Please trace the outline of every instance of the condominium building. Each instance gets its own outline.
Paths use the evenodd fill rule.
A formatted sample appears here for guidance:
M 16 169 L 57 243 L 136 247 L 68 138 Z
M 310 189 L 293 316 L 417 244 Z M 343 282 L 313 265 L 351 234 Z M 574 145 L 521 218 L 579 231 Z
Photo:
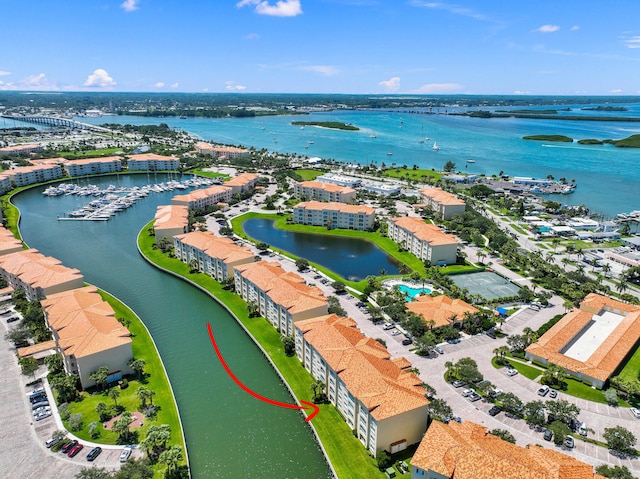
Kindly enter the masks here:
M 95 286 L 88 286 L 49 295 L 41 302 L 44 312 L 45 320 L 52 333 L 57 348 L 63 356 L 66 373 L 78 375 L 83 388 L 94 386 L 95 382 L 89 376 L 104 365 L 109 368 L 108 382 L 116 381 L 125 375 L 133 372 L 128 364 L 133 357 L 131 335 L 127 328 L 116 319 L 114 311 L 108 303 L 102 299 Z
M 217 236 L 209 232 L 196 231 L 185 234 L 178 235 L 173 238 L 174 244 L 174 251 L 177 258 L 188 264 L 195 260 L 197 264 L 196 269 L 209 275 L 221 282 L 230 277 L 234 277 L 234 267 L 255 262 L 255 255 L 249 248 L 238 245 L 229 238 Z
M 28 300 L 40 299 L 51 294 L 82 287 L 85 279 L 79 270 L 66 267 L 57 259 L 44 256 L 35 249 L 28 249 L 0 256 L 0 274 L 12 288 L 24 290 Z
M 429 404 L 420 378 L 410 371 L 411 363 L 404 358 L 392 359 L 386 348 L 373 338 L 368 338 L 359 331 L 354 320 L 333 314 L 297 322 L 295 326 L 295 337 L 296 355 L 313 377 L 326 385 L 326 393 L 330 402 L 335 405 L 345 421 L 365 447 L 374 455 L 381 450 L 396 453 L 421 440 L 426 429 L 428 416 L 427 409 Z
M 150 170 L 151 171 L 167 171 L 178 170 L 180 167 L 180 160 L 175 157 L 164 156 L 150 153 L 145 153 L 143 154 L 136 154 L 128 155 L 127 166 L 128 170 L 135 171 L 141 170 L 144 171 Z
M 411 460 L 412 470 L 411 479 L 601 479 L 605 477 L 595 474 L 593 466 L 580 461 L 564 453 L 533 444 L 523 447 L 511 443 L 489 433 L 486 427 L 469 421 L 461 423 L 451 422 L 447 424 L 437 421 L 433 421 Z
M 387 233 L 388 237 L 416 256 L 423 261 L 427 262 L 431 265 L 447 265 L 456 263 L 458 244 L 456 238 L 452 235 L 445 233 L 438 227 L 432 224 L 429 224 L 420 218 L 408 217 L 399 217 L 397 218 L 389 218 L 387 221 L 388 229 Z
M 464 320 L 467 314 L 473 314 L 480 311 L 464 301 L 460 299 L 453 299 L 447 296 L 443 295 L 432 297 L 428 295 L 420 295 L 412 301 L 406 303 L 407 310 L 415 314 L 422 319 L 429 328 L 437 328 L 445 326 L 459 324 Z
M 294 223 L 319 226 L 324 226 L 328 228 L 340 228 L 364 231 L 373 230 L 376 217 L 374 208 L 369 207 L 362 205 L 352 205 L 335 202 L 326 203 L 317 201 L 309 201 L 297 204 L 294 208 L 293 213 L 293 219 Z
M 232 147 L 228 146 L 214 145 L 204 142 L 196 142 L 195 147 L 196 151 L 201 154 L 208 155 L 219 158 L 229 159 L 233 159 L 241 157 L 245 157 L 250 154 L 250 150 L 242 148 Z
M 284 335 L 293 335 L 295 322 L 306 319 L 327 314 L 328 310 L 328 302 L 319 288 L 308 286 L 302 277 L 292 272 L 286 272 L 278 263 L 263 261 L 252 263 L 235 267 L 235 290 L 246 302 L 255 304 L 260 315 L 264 317 L 280 332 Z
M 354 177 L 332 173 L 326 173 L 322 175 L 317 177 L 316 181 L 323 183 L 335 184 L 339 186 L 355 188 L 360 187 L 362 183 L 362 179 Z
M 0 226 L 0 256 L 9 254 L 21 251 L 23 251 L 23 243 L 19 240 L 14 237 L 13 233 L 4 227 Z
M 164 237 L 173 240 L 173 236 L 188 233 L 188 207 L 183 205 L 159 205 L 155 214 L 154 231 L 157 246 Z
M 64 167 L 68 175 L 72 177 L 79 176 L 101 174 L 118 172 L 122 171 L 122 162 L 120 158 L 113 156 L 115 157 L 92 158 L 77 160 L 69 160 L 65 162 Z
M 328 183 L 323 183 L 316 181 L 305 181 L 300 183 L 294 182 L 294 195 L 298 198 L 305 200 L 315 200 L 325 202 L 330 202 L 349 203 L 355 200 L 356 196 L 356 190 L 352 188 Z
M 624 303 L 602 295 L 590 293 L 582 301 L 579 308 L 574 308 L 535 342 L 526 349 L 526 359 L 546 364 L 552 363 L 561 367 L 570 375 L 582 381 L 591 383 L 593 387 L 603 388 L 608 380 L 633 353 L 640 339 L 640 306 Z
M 243 173 L 236 176 L 225 182 L 223 186 L 231 188 L 233 194 L 237 194 L 245 192 L 252 191 L 255 187 L 259 179 L 259 175 L 251 173 Z
M 439 188 L 433 187 L 421 189 L 420 192 L 421 198 L 424 204 L 432 208 L 436 214 L 441 215 L 442 219 L 449 220 L 454 214 L 463 213 L 466 207 L 465 202 L 454 195 Z
M 229 202 L 232 197 L 232 189 L 226 186 L 214 185 L 204 189 L 195 190 L 189 193 L 182 195 L 177 195 L 172 198 L 172 204 L 186 206 L 190 209 L 202 209 L 211 206 L 213 206 L 221 202 Z
M 43 146 L 36 144 L 25 144 L 23 145 L 17 145 L 0 148 L 0 157 L 15 155 L 26 155 L 43 151 Z
M 58 179 L 64 177 L 64 172 L 60 164 L 46 163 L 36 165 L 19 167 L 4 171 L 1 175 L 8 177 L 13 187 L 20 187 L 29 185 Z
M 13 185 L 10 176 L 6 174 L 2 173 L 1 175 L 0 173 L 0 194 L 3 194 L 12 190 L 13 189 Z

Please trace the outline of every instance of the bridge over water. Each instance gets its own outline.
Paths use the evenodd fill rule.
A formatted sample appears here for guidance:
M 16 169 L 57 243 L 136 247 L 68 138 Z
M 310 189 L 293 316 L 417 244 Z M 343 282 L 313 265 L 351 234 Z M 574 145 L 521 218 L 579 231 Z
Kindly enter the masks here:
M 39 116 L 23 116 L 1 115 L 2 118 L 18 121 L 43 125 L 53 127 L 77 128 L 79 129 L 110 133 L 112 130 L 98 126 L 80 122 L 75 120 L 57 117 Z

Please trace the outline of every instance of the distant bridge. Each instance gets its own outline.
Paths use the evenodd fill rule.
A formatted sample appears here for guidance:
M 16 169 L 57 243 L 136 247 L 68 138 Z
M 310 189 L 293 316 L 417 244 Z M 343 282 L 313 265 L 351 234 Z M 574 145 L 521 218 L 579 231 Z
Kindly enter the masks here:
M 60 127 L 75 128 L 103 132 L 112 132 L 108 129 L 103 127 L 84 123 L 69 119 L 56 117 L 38 116 L 23 116 L 1 115 L 2 118 L 23 122 L 39 124 L 52 127 Z

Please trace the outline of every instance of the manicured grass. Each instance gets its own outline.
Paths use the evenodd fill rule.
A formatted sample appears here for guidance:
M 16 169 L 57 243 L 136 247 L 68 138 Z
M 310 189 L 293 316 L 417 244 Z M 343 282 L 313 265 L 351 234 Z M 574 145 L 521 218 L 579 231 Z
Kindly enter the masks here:
M 318 170 L 310 169 L 296 169 L 295 172 L 297 174 L 305 181 L 309 181 L 314 180 L 319 176 L 320 176 L 326 172 Z
M 116 148 L 107 148 L 92 150 L 82 151 L 78 152 L 70 151 L 66 151 L 58 152 L 57 155 L 61 157 L 67 158 L 72 160 L 81 158 L 102 157 L 111 156 L 118 151 L 122 151 L 122 148 Z
M 416 169 L 392 168 L 384 170 L 383 176 L 402 179 L 409 179 L 421 181 L 425 181 L 432 177 L 436 181 L 440 179 L 443 175 L 437 171 L 424 169 Z
M 215 178 L 222 177 L 226 182 L 230 177 L 230 175 L 217 172 L 213 171 L 205 171 L 197 168 L 195 169 L 190 170 L 187 172 L 195 175 L 207 177 L 211 178 Z
M 188 265 L 175 258 L 171 258 L 153 247 L 156 239 L 148 235 L 147 230 L 152 226 L 152 222 L 141 229 L 138 239 L 138 244 L 141 250 L 150 261 L 183 277 L 201 286 L 226 306 L 261 346 L 283 377 L 297 399 L 311 401 L 312 395 L 310 387 L 314 379 L 304 368 L 296 357 L 287 357 L 284 353 L 279 333 L 263 318 L 249 318 L 245 302 L 235 293 L 223 289 L 219 283 L 204 273 L 190 274 Z M 378 470 L 373 459 L 354 436 L 333 405 L 320 405 L 320 412 L 313 420 L 313 424 L 338 476 L 360 479 L 385 477 Z
M 517 370 L 521 374 L 529 379 L 533 380 L 545 372 L 533 366 L 514 361 L 508 361 L 512 368 Z
M 618 375 L 622 379 L 629 381 L 636 381 L 640 372 L 640 346 L 637 346 L 633 354 L 630 358 L 626 363 L 623 368 Z

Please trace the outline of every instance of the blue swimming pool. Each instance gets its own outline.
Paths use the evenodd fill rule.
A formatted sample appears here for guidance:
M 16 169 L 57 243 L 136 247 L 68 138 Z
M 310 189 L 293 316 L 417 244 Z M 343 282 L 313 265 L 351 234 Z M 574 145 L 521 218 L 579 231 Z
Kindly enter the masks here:
M 405 284 L 399 284 L 398 289 L 404 293 L 412 300 L 419 295 L 425 294 L 429 294 L 433 291 L 431 289 L 427 288 L 412 287 Z

